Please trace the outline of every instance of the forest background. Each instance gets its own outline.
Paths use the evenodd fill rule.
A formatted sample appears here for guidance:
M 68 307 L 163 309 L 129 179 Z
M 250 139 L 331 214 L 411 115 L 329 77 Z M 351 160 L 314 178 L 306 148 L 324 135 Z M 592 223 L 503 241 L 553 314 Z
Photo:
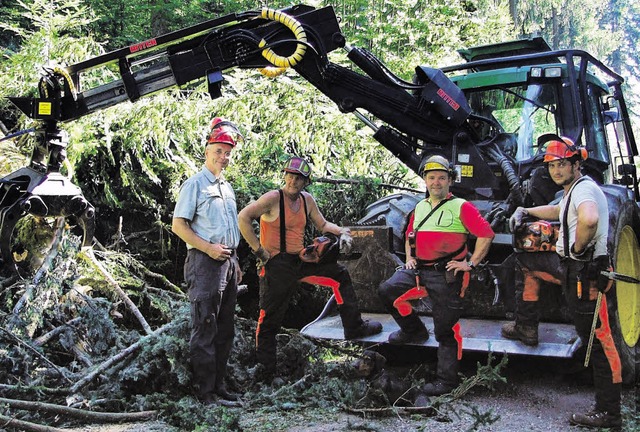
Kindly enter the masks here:
M 140 222 L 158 227 L 157 243 L 149 244 L 148 258 L 154 260 L 156 268 L 174 279 L 180 279 L 180 266 L 167 260 L 167 251 L 178 246 L 167 230 L 177 192 L 182 181 L 200 168 L 202 161 L 202 139 L 210 119 L 221 115 L 239 124 L 247 141 L 236 151 L 227 175 L 237 191 L 239 208 L 280 182 L 282 162 L 290 155 L 308 156 L 313 162 L 314 177 L 359 179 L 360 186 L 330 185 L 318 182 L 312 186 L 327 217 L 341 223 L 352 223 L 362 216 L 367 204 L 392 191 L 380 185 L 418 186 L 418 178 L 370 137 L 372 133 L 353 116 L 340 113 L 335 105 L 292 71 L 276 79 L 263 78 L 256 70 L 231 70 L 225 73 L 222 98 L 210 100 L 204 84 L 166 91 L 134 103 L 124 103 L 65 125 L 70 135 L 68 155 L 75 174 L 74 179 L 98 212 L 97 240 L 108 242 L 122 217 L 123 232 L 140 231 Z M 311 2 L 314 6 L 334 5 L 348 44 L 369 49 L 400 77 L 410 80 L 416 65 L 438 67 L 461 62 L 457 49 L 518 38 L 524 35 L 543 35 L 554 49 L 573 48 L 587 50 L 627 79 L 626 94 L 637 128 L 640 122 L 640 95 L 637 91 L 640 62 L 640 4 L 630 0 L 439 0 L 433 1 L 375 0 L 345 0 L 334 2 Z M 31 121 L 20 114 L 5 97 L 34 95 L 43 65 L 69 64 L 225 14 L 264 7 L 285 8 L 290 2 L 179 0 L 150 1 L 120 0 L 0 0 L 0 133 L 7 134 L 31 127 Z M 32 142 L 28 135 L 9 142 L 0 159 L 0 172 L 4 175 L 25 164 Z M 331 60 L 346 63 L 339 52 Z
M 132 103 L 123 103 L 62 125 L 69 134 L 68 156 L 74 181 L 97 210 L 95 244 L 104 267 L 98 273 L 114 275 L 115 280 L 95 274 L 95 264 L 82 262 L 61 246 L 60 259 L 68 261 L 38 283 L 0 281 L 0 324 L 15 335 L 0 331 L 1 382 L 19 381 L 52 386 L 36 370 L 40 360 L 24 346 L 47 335 L 71 310 L 91 323 L 61 337 L 44 355 L 58 364 L 70 363 L 57 371 L 66 376 L 79 375 L 140 338 L 140 328 L 112 292 L 105 303 L 83 300 L 94 312 L 88 312 L 67 295 L 71 285 L 76 292 L 106 293 L 106 284 L 122 286 L 154 329 L 175 321 L 181 331 L 149 348 L 111 381 L 102 382 L 93 394 L 94 400 L 104 400 L 105 387 L 114 399 L 126 401 L 126 408 L 112 402 L 103 406 L 131 410 L 141 385 L 166 395 L 139 401 L 139 407 L 157 406 L 168 393 L 186 389 L 190 377 L 185 369 L 186 314 L 175 305 L 187 303 L 180 288 L 185 245 L 170 232 L 171 215 L 180 184 L 202 167 L 203 137 L 211 117 L 224 116 L 238 124 L 246 139 L 235 151 L 226 175 L 236 190 L 239 208 L 281 183 L 281 165 L 291 154 L 311 158 L 315 181 L 310 187 L 327 219 L 349 225 L 363 216 L 367 205 L 399 188 L 420 188 L 420 180 L 373 139 L 370 131 L 353 116 L 341 113 L 335 105 L 292 71 L 274 79 L 265 78 L 255 70 L 226 70 L 222 97 L 211 101 L 204 83 L 165 91 Z M 639 132 L 640 3 L 633 0 L 413 0 L 345 0 L 333 2 L 308 1 L 315 6 L 332 5 L 341 19 L 340 24 L 348 44 L 368 49 L 398 75 L 409 81 L 417 64 L 437 67 L 460 63 L 458 49 L 541 34 L 554 49 L 573 48 L 587 50 L 625 78 L 625 90 L 637 136 Z M 33 123 L 6 100 L 7 96 L 35 96 L 42 66 L 71 64 L 221 15 L 264 7 L 280 8 L 292 5 L 288 2 L 177 0 L 0 0 L 0 137 L 33 127 Z M 0 177 L 27 165 L 33 144 L 30 134 L 0 142 Z M 171 407 L 175 424 L 202 424 L 206 422 L 189 410 Z M 327 404 L 341 398 L 361 399 L 359 391 L 341 388 L 341 396 L 329 392 Z M 239 417 L 218 412 L 213 422 L 228 424 L 232 431 Z M 20 313 L 20 323 L 11 321 L 29 289 L 36 293 Z M 331 53 L 332 62 L 347 64 L 344 54 Z M 76 395 L 88 381 L 79 380 L 72 389 Z M 338 184 L 323 180 L 349 179 L 355 182 Z M 37 395 L 56 393 L 38 386 Z M 275 403 L 255 396 L 254 403 Z M 256 273 L 249 263 L 245 265 L 246 274 Z M 161 351 L 164 363 L 156 361 Z M 163 373 L 163 383 L 155 377 Z

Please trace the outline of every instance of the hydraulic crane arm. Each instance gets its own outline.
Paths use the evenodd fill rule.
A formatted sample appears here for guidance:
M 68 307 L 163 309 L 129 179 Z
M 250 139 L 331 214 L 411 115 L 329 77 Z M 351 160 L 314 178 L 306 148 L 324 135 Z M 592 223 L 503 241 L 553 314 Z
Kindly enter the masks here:
M 40 98 L 11 98 L 12 102 L 32 118 L 65 122 L 128 100 L 134 101 L 141 97 L 170 87 L 183 86 L 195 80 L 207 78 L 211 97 L 221 96 L 222 71 L 232 68 L 273 68 L 273 64 L 291 66 L 303 77 L 335 102 L 343 112 L 351 112 L 361 107 L 405 136 L 405 141 L 418 139 L 437 144 L 450 144 L 454 130 L 468 118 L 470 110 L 463 93 L 438 70 L 421 67 L 416 70 L 417 83 L 407 83 L 393 76 L 380 61 L 366 51 L 356 48 L 347 47 L 332 7 L 320 9 L 300 5 L 281 11 L 265 10 L 228 15 L 140 43 L 60 69 L 53 70 L 40 83 Z M 110 67 L 118 79 L 89 89 L 83 89 L 83 75 L 98 67 Z M 330 62 L 326 54 L 338 48 L 347 48 L 349 58 L 367 74 L 362 74 Z M 408 165 L 416 170 L 413 159 Z M 264 52 L 272 48 L 271 56 Z M 275 73 L 268 70 L 264 74 Z
M 66 157 L 67 134 L 58 128 L 58 122 L 67 122 L 126 101 L 133 101 L 164 89 L 183 86 L 206 78 L 211 98 L 222 96 L 223 71 L 233 68 L 258 68 L 265 76 L 275 76 L 290 67 L 333 101 L 344 112 L 353 112 L 375 131 L 374 138 L 417 173 L 424 144 L 443 146 L 450 145 L 471 111 L 463 93 L 440 70 L 422 67 L 417 68 L 415 82 L 406 82 L 393 75 L 379 60 L 365 50 L 347 47 L 332 6 L 318 9 L 303 4 L 279 11 L 267 9 L 227 15 L 65 67 L 46 68 L 38 86 L 38 97 L 11 97 L 11 101 L 28 116 L 42 121 L 35 134 L 35 144 L 30 164 L 0 180 L 0 257 L 6 263 L 12 263 L 11 238 L 13 230 L 19 219 L 29 214 L 71 219 L 84 229 L 86 246 L 92 241 L 94 226 L 94 209 L 84 198 L 80 189 L 60 174 L 59 170 Z M 349 58 L 360 71 L 331 63 L 327 54 L 339 48 L 347 49 Z M 358 111 L 364 110 L 387 125 L 377 126 Z M 111 81 L 94 84 L 94 79 L 105 76 L 114 77 Z M 110 73 L 91 73 L 105 67 Z

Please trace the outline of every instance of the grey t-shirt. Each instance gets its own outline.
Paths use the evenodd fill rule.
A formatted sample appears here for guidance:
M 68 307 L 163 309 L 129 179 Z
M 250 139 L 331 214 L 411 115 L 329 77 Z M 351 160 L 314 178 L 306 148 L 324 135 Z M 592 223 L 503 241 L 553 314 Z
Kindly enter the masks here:
M 221 176 L 217 177 L 204 166 L 201 171 L 185 181 L 180 190 L 173 217 L 189 220 L 191 229 L 199 236 L 212 243 L 218 243 L 236 249 L 240 240 L 240 234 L 238 225 L 236 200 L 234 192 L 230 184 Z M 192 245 L 186 245 L 190 249 Z
M 574 184 L 569 192 L 570 196 L 570 200 L 567 218 L 569 231 L 569 245 L 571 246 L 575 241 L 578 214 L 577 210 L 580 205 L 585 202 L 590 201 L 597 204 L 599 219 L 596 233 L 588 247 L 595 246 L 594 256 L 607 255 L 607 243 L 609 223 L 608 205 L 606 197 L 598 185 L 589 177 Z M 564 256 L 564 241 L 563 243 L 564 230 L 562 221 L 564 216 L 567 196 L 566 194 L 559 203 L 560 211 L 560 228 L 559 237 L 556 246 L 556 251 L 560 256 Z

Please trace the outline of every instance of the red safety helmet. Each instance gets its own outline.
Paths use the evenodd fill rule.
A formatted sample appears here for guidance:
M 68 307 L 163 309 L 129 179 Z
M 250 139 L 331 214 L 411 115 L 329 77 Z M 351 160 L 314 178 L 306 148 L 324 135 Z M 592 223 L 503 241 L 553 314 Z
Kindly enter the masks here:
M 235 124 L 220 117 L 215 117 L 210 124 L 209 132 L 206 139 L 206 145 L 217 143 L 226 144 L 235 147 L 238 142 L 243 140 L 243 137 Z
M 306 178 L 310 180 L 311 172 L 311 167 L 305 159 L 298 157 L 291 157 L 284 165 L 283 171 L 287 172 L 301 175 Z
M 552 139 L 548 141 L 544 157 L 544 162 L 550 162 L 555 160 L 566 159 L 576 156 L 580 159 L 583 160 L 587 159 L 588 155 L 585 148 L 576 146 L 573 140 L 567 137 L 556 137 L 560 139 Z

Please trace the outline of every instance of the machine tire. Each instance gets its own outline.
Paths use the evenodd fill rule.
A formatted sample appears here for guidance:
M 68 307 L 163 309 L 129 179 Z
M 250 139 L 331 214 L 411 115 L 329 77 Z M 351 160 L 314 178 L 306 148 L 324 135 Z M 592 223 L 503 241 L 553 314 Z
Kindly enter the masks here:
M 637 360 L 636 356 L 640 329 L 640 291 L 636 284 L 617 281 L 608 298 L 612 299 L 608 305 L 612 335 L 618 348 L 622 364 L 623 382 L 630 385 L 638 379 Z M 618 212 L 611 212 L 619 217 L 610 228 L 609 237 L 609 244 L 615 271 L 636 277 L 640 272 L 640 249 L 638 241 L 638 232 L 639 224 L 636 204 L 632 200 L 622 204 Z
M 408 215 L 412 212 L 416 205 L 424 196 L 419 194 L 401 193 L 397 193 L 385 197 L 375 202 L 367 207 L 365 216 L 358 221 L 356 225 L 386 225 L 392 228 L 393 234 L 393 251 L 389 251 L 404 259 L 404 229 L 406 225 Z

